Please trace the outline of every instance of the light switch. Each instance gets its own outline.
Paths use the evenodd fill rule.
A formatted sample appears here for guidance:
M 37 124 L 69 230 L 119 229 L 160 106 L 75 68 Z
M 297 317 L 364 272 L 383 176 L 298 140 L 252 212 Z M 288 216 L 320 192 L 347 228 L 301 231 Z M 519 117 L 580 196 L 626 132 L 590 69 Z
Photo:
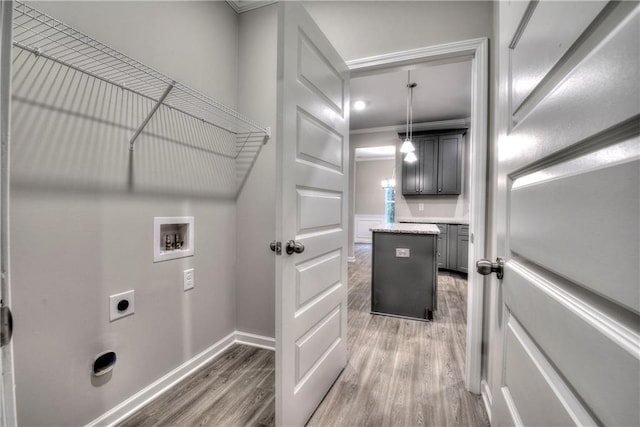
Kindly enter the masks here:
M 424 211 L 424 203 L 419 203 L 418 206 L 418 210 L 420 211 Z
M 189 268 L 191 269 L 184 270 L 183 273 L 183 287 L 184 291 L 186 291 L 194 288 L 195 284 L 195 277 L 194 268 Z
M 410 256 L 410 249 L 408 248 L 396 248 L 396 257 L 400 257 L 409 258 Z

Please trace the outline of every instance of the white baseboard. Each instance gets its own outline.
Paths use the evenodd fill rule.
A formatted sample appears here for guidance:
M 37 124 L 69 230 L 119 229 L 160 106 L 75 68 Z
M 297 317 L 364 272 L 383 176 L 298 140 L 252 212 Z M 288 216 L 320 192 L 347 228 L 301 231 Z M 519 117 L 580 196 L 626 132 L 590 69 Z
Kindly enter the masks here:
M 351 257 L 348 257 L 347 259 L 348 263 L 355 263 L 356 261 L 356 260 L 355 256 Z
M 90 427 L 96 426 L 112 426 L 122 421 L 157 398 L 163 393 L 173 386 L 201 368 L 235 343 L 243 344 L 273 350 L 275 349 L 275 339 L 239 331 L 235 331 L 220 340 L 213 345 L 179 366 L 107 412 L 86 425 Z
M 245 344 L 251 346 L 262 348 L 270 350 L 275 351 L 275 338 L 272 338 L 244 332 L 236 331 L 235 336 L 235 342 L 241 344 Z
M 481 380 L 481 395 L 490 423 L 491 421 L 492 398 L 491 390 L 486 380 Z

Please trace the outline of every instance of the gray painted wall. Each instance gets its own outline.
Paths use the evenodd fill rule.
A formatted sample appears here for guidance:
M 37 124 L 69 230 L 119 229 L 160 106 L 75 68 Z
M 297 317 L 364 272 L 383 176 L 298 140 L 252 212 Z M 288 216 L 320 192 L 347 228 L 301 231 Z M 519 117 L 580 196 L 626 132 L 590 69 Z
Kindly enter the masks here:
M 366 215 L 384 215 L 385 211 L 385 193 L 381 185 L 381 181 L 392 177 L 395 165 L 395 161 L 391 159 L 377 160 L 355 161 L 355 191 L 354 195 L 355 201 L 355 214 Z
M 194 150 L 146 138 L 139 140 L 134 156 L 136 182 L 131 192 L 126 185 L 129 131 L 15 102 L 13 122 L 14 130 L 11 164 L 11 259 L 13 302 L 15 321 L 15 363 L 18 421 L 21 426 L 82 425 L 94 419 L 235 330 L 236 206 L 228 188 L 218 183 L 234 165 L 203 154 L 194 155 Z M 238 17 L 225 2 L 89 2 L 43 3 L 35 5 L 73 26 L 187 84 L 233 106 L 237 103 L 238 65 Z M 152 238 L 153 216 L 195 216 L 195 256 L 153 264 Z M 136 291 L 136 313 L 110 324 L 108 314 L 108 296 L 131 289 Z M 91 381 L 90 368 L 93 357 L 104 350 L 116 350 L 119 359 L 112 374 L 101 381 Z M 195 267 L 195 290 L 182 292 L 182 271 Z M 87 96 L 89 106 L 97 101 Z
M 275 237 L 276 155 L 276 135 L 277 55 L 277 4 L 244 13 L 240 17 L 240 69 L 239 106 L 241 111 L 263 124 L 272 128 L 272 138 L 263 149 L 237 201 L 237 234 L 238 238 L 236 279 L 237 287 L 237 328 L 242 331 L 275 338 L 275 255 L 267 246 Z

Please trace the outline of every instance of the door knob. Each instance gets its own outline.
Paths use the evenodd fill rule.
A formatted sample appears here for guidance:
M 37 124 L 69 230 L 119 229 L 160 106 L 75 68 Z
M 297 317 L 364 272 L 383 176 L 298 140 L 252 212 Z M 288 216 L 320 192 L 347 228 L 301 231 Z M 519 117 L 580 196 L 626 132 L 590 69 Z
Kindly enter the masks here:
M 497 278 L 501 280 L 503 278 L 504 266 L 504 258 L 497 257 L 496 262 L 492 262 L 486 259 L 482 259 L 476 262 L 476 266 L 477 272 L 482 275 L 488 275 L 495 272 L 497 274 Z
M 295 240 L 289 240 L 286 244 L 286 253 L 289 255 L 296 253 L 298 254 L 304 252 L 304 246 L 302 243 L 294 241 Z
M 281 242 L 273 240 L 270 244 L 270 249 L 278 255 L 281 255 Z

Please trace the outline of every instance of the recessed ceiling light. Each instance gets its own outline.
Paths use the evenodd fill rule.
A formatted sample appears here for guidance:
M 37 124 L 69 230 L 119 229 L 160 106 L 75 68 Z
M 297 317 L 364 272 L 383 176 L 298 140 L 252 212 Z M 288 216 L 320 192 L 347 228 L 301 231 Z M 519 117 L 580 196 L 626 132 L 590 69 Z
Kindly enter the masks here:
M 362 100 L 359 100 L 354 102 L 353 107 L 356 110 L 363 110 L 366 106 L 366 102 Z

